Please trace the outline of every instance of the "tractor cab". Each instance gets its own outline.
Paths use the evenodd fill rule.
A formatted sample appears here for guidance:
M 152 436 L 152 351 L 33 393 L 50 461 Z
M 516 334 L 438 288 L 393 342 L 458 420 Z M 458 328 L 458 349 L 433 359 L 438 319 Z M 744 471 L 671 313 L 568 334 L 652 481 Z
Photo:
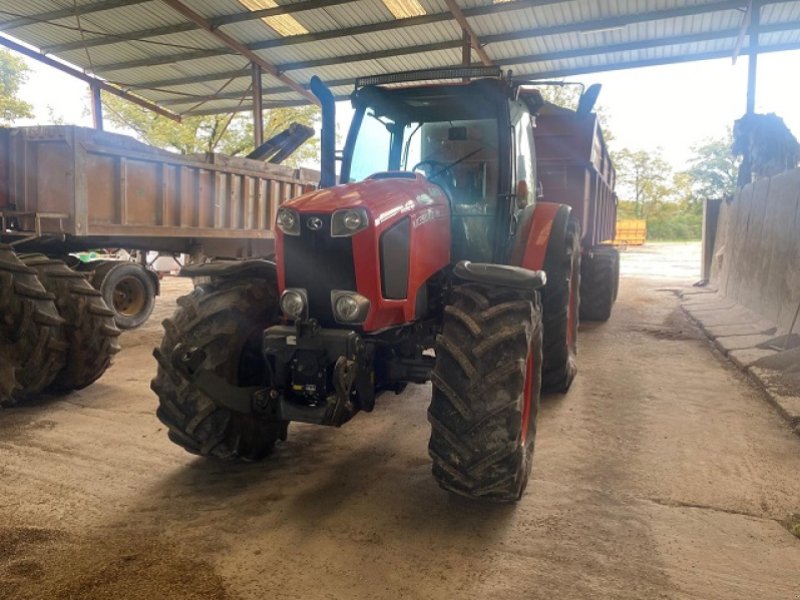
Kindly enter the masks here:
M 450 204 L 452 232 L 452 262 L 465 261 L 507 263 L 516 213 L 534 202 L 536 179 L 531 115 L 538 106 L 535 102 L 515 99 L 514 86 L 497 77 L 480 79 L 467 83 L 430 85 L 394 88 L 373 84 L 358 88 L 351 97 L 355 112 L 344 150 L 340 183 L 353 183 L 372 178 L 403 178 L 419 172 L 444 191 Z

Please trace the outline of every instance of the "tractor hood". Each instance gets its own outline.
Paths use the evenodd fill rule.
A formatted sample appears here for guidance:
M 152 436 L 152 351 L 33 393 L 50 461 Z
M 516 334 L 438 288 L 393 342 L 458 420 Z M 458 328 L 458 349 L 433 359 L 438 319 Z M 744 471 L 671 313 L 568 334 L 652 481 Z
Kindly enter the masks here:
M 422 207 L 447 203 L 447 198 L 442 188 L 430 182 L 423 175 L 404 172 L 377 173 L 364 181 L 317 190 L 284 203 L 284 206 L 292 208 L 302 213 L 331 213 L 337 209 L 364 207 L 377 226 L 399 215 L 408 213 Z

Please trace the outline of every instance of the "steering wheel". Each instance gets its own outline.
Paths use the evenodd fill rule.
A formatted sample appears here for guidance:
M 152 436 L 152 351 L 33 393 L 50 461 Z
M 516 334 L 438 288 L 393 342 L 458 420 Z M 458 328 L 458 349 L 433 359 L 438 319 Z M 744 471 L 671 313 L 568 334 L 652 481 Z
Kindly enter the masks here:
M 412 168 L 412 173 L 421 170 L 426 177 L 430 177 L 441 171 L 447 167 L 446 164 L 436 160 L 430 159 L 425 159 L 415 164 Z
M 444 188 L 450 195 L 456 188 L 456 183 L 450 165 L 433 159 L 426 159 L 419 162 L 412 167 L 412 172 L 421 171 L 430 181 L 439 185 Z

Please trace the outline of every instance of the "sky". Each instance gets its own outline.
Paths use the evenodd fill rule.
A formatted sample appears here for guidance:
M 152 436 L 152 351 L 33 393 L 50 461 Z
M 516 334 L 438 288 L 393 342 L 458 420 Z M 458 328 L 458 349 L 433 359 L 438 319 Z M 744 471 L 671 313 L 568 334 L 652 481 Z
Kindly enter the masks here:
M 586 84 L 601 83 L 603 88 L 597 103 L 605 109 L 614 137 L 611 149 L 652 150 L 661 146 L 664 156 L 676 170 L 682 169 L 691 156 L 691 147 L 709 138 L 723 136 L 727 128 L 746 111 L 747 58 L 741 56 L 734 67 L 730 59 L 723 59 L 616 71 L 569 78 Z M 91 125 L 88 89 L 85 84 L 65 74 L 30 59 L 26 59 L 32 70 L 29 80 L 21 90 L 21 97 L 34 105 L 35 119 L 21 124 L 53 122 L 51 114 L 69 124 Z M 760 54 L 758 61 L 756 112 L 773 112 L 782 117 L 795 136 L 800 138 L 800 81 L 796 76 L 800 63 L 800 51 Z M 346 104 L 340 103 L 339 111 L 345 119 L 349 112 Z

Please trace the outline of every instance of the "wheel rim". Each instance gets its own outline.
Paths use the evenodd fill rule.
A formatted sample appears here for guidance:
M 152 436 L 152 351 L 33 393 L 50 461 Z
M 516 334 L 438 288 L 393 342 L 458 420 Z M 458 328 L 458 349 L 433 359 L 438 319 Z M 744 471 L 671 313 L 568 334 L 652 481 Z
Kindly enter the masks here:
M 144 284 L 136 277 L 128 276 L 121 279 L 114 288 L 112 299 L 115 311 L 120 314 L 127 316 L 135 316 L 142 312 L 147 302 L 147 294 Z

